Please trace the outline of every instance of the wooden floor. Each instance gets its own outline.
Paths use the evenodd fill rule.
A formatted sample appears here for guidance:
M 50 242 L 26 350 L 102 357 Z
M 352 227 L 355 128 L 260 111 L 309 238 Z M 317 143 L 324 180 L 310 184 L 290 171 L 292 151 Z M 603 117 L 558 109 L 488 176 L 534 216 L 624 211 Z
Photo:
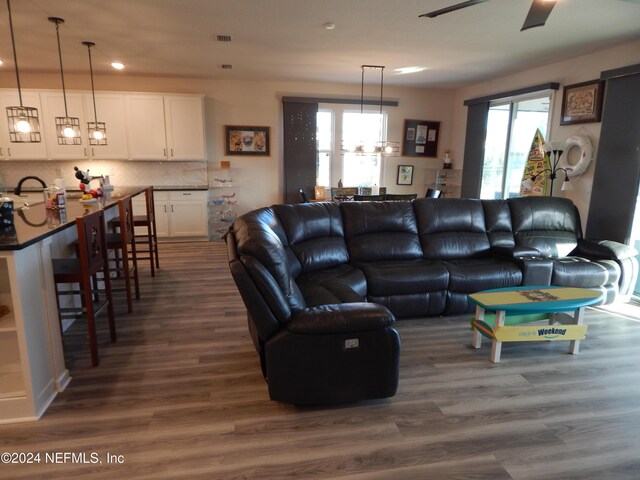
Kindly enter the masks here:
M 499 365 L 488 363 L 488 342 L 478 352 L 469 348 L 471 334 L 465 317 L 400 321 L 397 325 L 403 339 L 399 390 L 395 398 L 331 408 L 299 408 L 270 401 L 247 330 L 244 309 L 227 268 L 225 247 L 222 243 L 161 244 L 161 268 L 154 279 L 142 268 L 142 299 L 134 304 L 134 313 L 128 315 L 123 301 L 117 307 L 119 341 L 110 345 L 104 326 L 100 336 L 101 366 L 91 369 L 84 329 L 74 325 L 65 338 L 72 381 L 39 422 L 0 426 L 0 452 L 41 452 L 41 465 L 0 465 L 1 479 L 310 479 L 386 480 L 391 479 L 640 479 L 640 322 L 594 311 L 588 313 L 589 332 L 578 356 L 567 355 L 567 342 L 506 344 Z M 87 463 L 95 452 L 102 464 L 45 463 L 45 452 L 85 453 Z M 122 464 L 105 462 L 107 454 L 122 455 Z

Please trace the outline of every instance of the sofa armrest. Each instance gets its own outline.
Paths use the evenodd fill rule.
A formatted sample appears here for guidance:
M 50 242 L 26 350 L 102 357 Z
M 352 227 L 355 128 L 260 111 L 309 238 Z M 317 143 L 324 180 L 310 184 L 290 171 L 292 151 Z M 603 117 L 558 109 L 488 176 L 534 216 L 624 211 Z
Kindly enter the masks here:
M 361 302 L 359 303 L 333 304 L 307 308 L 295 311 L 286 326 L 287 330 L 293 333 L 306 334 L 325 334 L 358 332 L 383 329 L 395 323 L 395 317 L 384 307 L 378 304 Z
M 621 243 L 609 240 L 599 240 L 579 239 L 577 246 L 571 254 L 575 256 L 583 256 L 589 258 L 601 259 L 620 260 L 637 256 L 639 252 L 634 248 Z
M 492 247 L 490 251 L 494 256 L 506 258 L 529 257 L 536 257 L 541 255 L 539 251 L 536 248 L 524 246 L 515 246 L 513 247 Z

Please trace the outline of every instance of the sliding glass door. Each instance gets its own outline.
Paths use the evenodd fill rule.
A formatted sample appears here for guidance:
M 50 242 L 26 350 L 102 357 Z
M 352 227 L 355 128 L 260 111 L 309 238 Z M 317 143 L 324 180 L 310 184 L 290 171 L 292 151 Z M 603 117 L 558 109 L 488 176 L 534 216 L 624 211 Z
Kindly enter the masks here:
M 550 92 L 543 95 L 539 94 L 535 97 L 512 99 L 492 102 L 489 109 L 480 198 L 485 199 L 498 199 L 519 196 L 523 173 L 532 141 L 537 128 L 546 139 L 548 128 L 549 118 Z

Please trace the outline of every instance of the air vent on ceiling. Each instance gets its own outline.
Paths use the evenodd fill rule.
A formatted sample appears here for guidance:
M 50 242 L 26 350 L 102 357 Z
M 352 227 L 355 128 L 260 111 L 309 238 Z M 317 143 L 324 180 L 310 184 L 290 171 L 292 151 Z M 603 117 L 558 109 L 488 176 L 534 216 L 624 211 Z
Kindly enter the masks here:
M 231 36 L 229 35 L 222 35 L 218 34 L 216 37 L 217 41 L 220 42 L 231 42 L 232 40 Z
M 233 68 L 232 64 L 221 64 L 220 67 L 222 69 L 231 69 Z

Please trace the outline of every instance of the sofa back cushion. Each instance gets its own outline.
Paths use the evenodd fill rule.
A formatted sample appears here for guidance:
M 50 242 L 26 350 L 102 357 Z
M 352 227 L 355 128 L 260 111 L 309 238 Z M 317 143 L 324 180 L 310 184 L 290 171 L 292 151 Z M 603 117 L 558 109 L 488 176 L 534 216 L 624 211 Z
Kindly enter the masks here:
M 415 259 L 423 257 L 417 233 L 416 219 L 410 202 L 343 202 L 339 204 L 342 212 L 346 242 L 351 260 L 368 262 L 373 261 Z
M 449 199 L 421 198 L 413 202 L 417 220 L 419 236 L 425 258 L 432 259 L 458 259 L 478 257 L 485 255 L 491 249 L 486 232 L 483 208 L 479 199 Z
M 336 203 L 307 203 L 306 204 L 276 205 L 272 207 L 280 221 L 287 237 L 289 246 L 299 262 L 303 273 L 329 268 L 348 263 L 349 258 L 345 241 L 341 211 Z
M 245 257 L 252 257 L 260 263 L 272 277 L 292 309 L 304 308 L 306 306 L 302 295 L 294 280 L 300 270 L 300 264 L 287 245 L 286 234 L 272 208 L 263 208 L 245 214 L 236 219 L 232 227 L 236 244 L 236 251 L 241 260 Z M 280 292 L 273 292 L 273 296 L 278 296 Z M 242 262 L 249 267 L 251 262 Z
M 577 240 L 582 237 L 580 222 L 576 207 L 569 199 L 557 197 L 519 197 L 508 200 L 516 245 L 536 248 L 542 255 L 555 258 L 567 256 L 577 245 Z
M 515 246 L 515 241 L 512 228 L 511 217 L 509 207 L 507 200 L 481 200 L 484 212 L 487 236 L 491 247 L 505 247 L 509 248 Z

